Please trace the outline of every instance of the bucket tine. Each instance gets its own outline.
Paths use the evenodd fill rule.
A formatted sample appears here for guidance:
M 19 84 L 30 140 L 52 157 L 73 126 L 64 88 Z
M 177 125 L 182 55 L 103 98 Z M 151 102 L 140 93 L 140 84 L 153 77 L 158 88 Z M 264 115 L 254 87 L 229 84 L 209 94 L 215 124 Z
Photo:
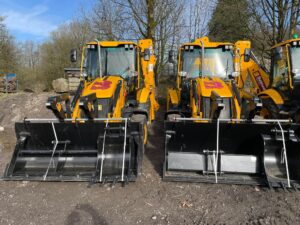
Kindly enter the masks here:
M 53 159 L 53 157 L 55 153 L 58 143 L 57 135 L 55 129 L 54 125 L 55 124 L 51 123 L 55 139 L 53 142 L 54 146 L 52 152 L 52 153 L 49 164 L 47 168 L 46 172 L 43 177 L 44 182 L 45 181 L 47 177 L 51 163 Z
M 126 147 L 126 143 L 127 137 L 126 139 L 127 133 L 127 117 L 125 120 L 124 134 L 124 138 L 123 151 L 122 167 L 122 170 L 121 181 L 124 182 L 124 175 L 125 159 Z
M 217 170 L 218 161 L 219 149 L 219 137 L 220 133 L 219 128 L 219 119 L 217 119 L 217 127 L 216 142 L 216 157 L 214 157 L 214 163 L 215 179 L 215 183 L 218 183 Z
M 104 157 L 105 145 L 106 135 L 108 124 L 108 118 L 105 123 L 106 123 L 104 133 L 103 142 L 101 156 L 101 161 L 100 170 L 100 174 L 99 181 L 102 182 L 103 167 Z M 99 161 L 100 160 L 97 160 L 97 164 Z
M 289 188 L 291 187 L 290 180 L 289 172 L 288 163 L 287 155 L 286 151 L 286 147 L 285 138 L 284 131 L 282 127 L 280 122 L 278 120 L 278 124 L 279 126 L 281 131 L 282 137 L 283 150 L 284 160 L 286 171 L 287 179 L 287 183 Z

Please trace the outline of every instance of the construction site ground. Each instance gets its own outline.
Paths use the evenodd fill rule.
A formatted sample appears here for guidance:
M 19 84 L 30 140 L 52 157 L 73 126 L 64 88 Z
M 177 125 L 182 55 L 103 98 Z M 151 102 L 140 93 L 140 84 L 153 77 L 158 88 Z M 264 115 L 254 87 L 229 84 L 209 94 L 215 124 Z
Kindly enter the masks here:
M 0 224 L 29 224 L 33 225 L 46 224 L 86 225 L 90 224 L 109 225 L 124 224 L 128 225 L 139 224 L 193 224 L 197 225 L 204 224 L 276 224 L 280 225 L 289 224 L 300 224 L 300 193 L 280 190 L 271 191 L 265 188 L 250 186 L 212 184 L 202 184 L 163 182 L 161 177 L 162 173 L 164 149 L 164 139 L 163 124 L 165 107 L 164 106 L 164 99 L 160 99 L 161 107 L 158 113 L 157 121 L 150 125 L 149 138 L 143 163 L 143 172 L 138 181 L 123 187 L 119 184 L 113 187 L 109 185 L 101 186 L 97 184 L 91 186 L 87 183 L 61 182 L 26 182 L 0 181 Z M 40 93 L 40 94 L 20 92 L 15 94 L 0 95 L 0 145 L 0 172 L 2 173 L 10 159 L 15 143 L 14 122 L 22 121 L 24 117 L 50 118 L 54 116 L 45 107 L 46 98 L 55 93 Z

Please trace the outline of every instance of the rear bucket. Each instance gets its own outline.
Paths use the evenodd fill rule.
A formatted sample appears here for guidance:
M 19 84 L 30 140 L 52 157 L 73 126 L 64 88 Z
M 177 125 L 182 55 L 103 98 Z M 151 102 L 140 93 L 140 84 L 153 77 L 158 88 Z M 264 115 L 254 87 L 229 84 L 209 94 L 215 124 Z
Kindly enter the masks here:
M 144 148 L 142 127 L 139 123 L 126 121 L 119 122 L 86 122 L 82 123 L 68 122 L 32 122 L 16 123 L 15 126 L 17 141 L 11 161 L 7 167 L 4 176 L 4 180 L 29 180 L 52 181 L 80 181 L 101 182 L 134 181 L 140 172 Z
M 273 122 L 268 123 L 264 122 L 211 122 L 207 123 L 188 121 L 177 121 L 177 122 L 165 121 L 165 158 L 163 179 L 169 181 L 220 183 L 263 185 L 278 187 L 278 186 L 291 187 L 299 184 L 300 178 L 300 160 L 299 125 L 294 124 Z M 284 134 L 284 142 L 282 136 L 282 131 Z

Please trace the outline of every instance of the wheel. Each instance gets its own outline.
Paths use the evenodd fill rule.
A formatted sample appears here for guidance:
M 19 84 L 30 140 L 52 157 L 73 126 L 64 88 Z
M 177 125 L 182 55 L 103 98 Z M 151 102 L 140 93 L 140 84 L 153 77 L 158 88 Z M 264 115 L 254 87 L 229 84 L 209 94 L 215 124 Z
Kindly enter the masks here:
M 181 115 L 179 114 L 168 114 L 167 116 L 167 120 L 170 121 L 176 121 L 176 118 L 181 118 Z
M 146 115 L 142 114 L 133 114 L 131 117 L 131 121 L 135 122 L 139 122 L 142 123 L 143 127 L 143 131 L 144 139 L 143 141 L 145 146 L 147 143 L 147 134 L 148 136 L 147 127 L 147 119 Z
M 268 98 L 266 99 L 262 99 L 263 107 L 261 111 L 261 116 L 265 119 L 278 119 L 280 118 L 279 113 L 279 109 L 272 99 Z

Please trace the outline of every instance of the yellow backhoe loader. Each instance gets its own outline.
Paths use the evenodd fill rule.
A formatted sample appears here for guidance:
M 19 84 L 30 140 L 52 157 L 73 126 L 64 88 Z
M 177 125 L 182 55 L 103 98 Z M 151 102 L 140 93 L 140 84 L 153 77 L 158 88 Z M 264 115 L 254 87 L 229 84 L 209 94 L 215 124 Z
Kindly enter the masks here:
M 82 79 L 73 98 L 68 94 L 50 97 L 45 105 L 52 111 L 58 119 L 25 119 L 23 123 L 16 123 L 15 127 L 17 138 L 17 143 L 10 163 L 5 172 L 5 179 L 10 180 L 75 181 L 108 182 L 123 182 L 134 181 L 141 170 L 141 166 L 145 145 L 147 141 L 147 124 L 155 119 L 155 113 L 159 106 L 155 98 L 154 68 L 156 60 L 152 48 L 152 40 L 146 39 L 138 42 L 96 41 L 88 43 L 83 47 L 81 67 Z M 71 50 L 71 61 L 75 62 L 77 58 L 77 50 Z
M 260 64 L 252 52 L 248 49 L 246 56 L 250 60 L 241 60 L 241 76 L 238 77 L 237 82 L 239 89 L 247 91 L 258 96 L 263 101 L 263 107 L 261 115 L 265 118 L 282 119 L 291 119 L 296 122 L 300 122 L 300 38 L 296 38 L 285 41 L 276 45 L 271 48 L 271 67 L 270 72 Z M 246 41 L 242 41 L 239 46 L 240 51 L 244 52 L 243 48 L 250 49 L 250 42 L 245 46 Z
M 267 185 L 271 187 L 296 187 L 300 181 L 299 158 L 299 127 L 288 120 L 255 119 L 255 115 L 259 112 L 262 106 L 257 96 L 241 92 L 234 79 L 240 75 L 239 61 L 237 51 L 237 44 L 217 42 L 210 42 L 207 37 L 202 37 L 191 43 L 184 44 L 180 47 L 178 55 L 178 64 L 177 87 L 168 90 L 166 119 L 165 124 L 165 159 L 163 176 L 164 180 L 175 181 L 244 184 Z M 243 104 L 246 100 L 247 118 L 241 118 Z M 168 58 L 173 58 L 171 53 Z

